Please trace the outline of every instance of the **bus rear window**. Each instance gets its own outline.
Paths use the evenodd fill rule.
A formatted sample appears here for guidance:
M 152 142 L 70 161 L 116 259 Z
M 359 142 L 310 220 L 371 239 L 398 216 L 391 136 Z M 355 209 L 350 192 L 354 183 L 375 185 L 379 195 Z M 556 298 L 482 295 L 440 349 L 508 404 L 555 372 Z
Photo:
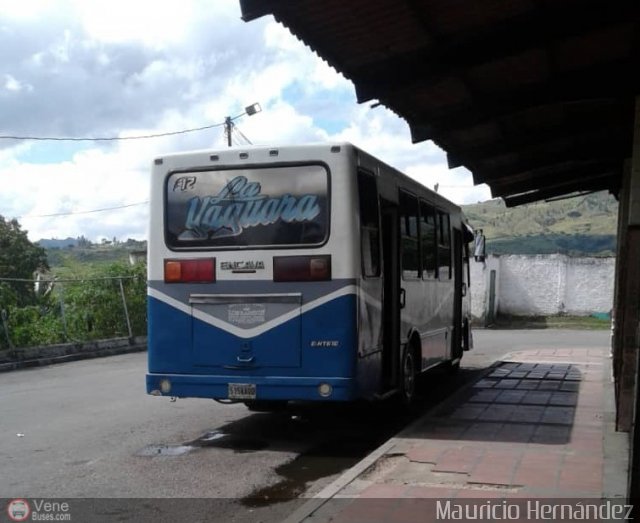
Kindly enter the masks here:
M 165 239 L 170 248 L 256 248 L 282 246 L 317 245 L 324 243 L 328 233 L 328 171 L 323 165 L 305 165 L 183 172 L 175 172 L 168 176 L 165 188 Z

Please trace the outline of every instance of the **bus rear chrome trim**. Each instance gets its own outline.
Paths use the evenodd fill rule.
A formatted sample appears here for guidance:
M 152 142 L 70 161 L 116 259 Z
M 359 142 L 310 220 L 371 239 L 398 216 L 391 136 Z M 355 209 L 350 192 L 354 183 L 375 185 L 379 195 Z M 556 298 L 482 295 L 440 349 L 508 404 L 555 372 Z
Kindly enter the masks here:
M 233 301 L 240 302 L 257 299 L 260 300 L 268 300 L 273 299 L 279 301 L 291 302 L 300 300 L 302 297 L 302 293 L 283 293 L 261 294 L 255 294 L 192 294 L 189 298 L 189 303 L 217 303 Z

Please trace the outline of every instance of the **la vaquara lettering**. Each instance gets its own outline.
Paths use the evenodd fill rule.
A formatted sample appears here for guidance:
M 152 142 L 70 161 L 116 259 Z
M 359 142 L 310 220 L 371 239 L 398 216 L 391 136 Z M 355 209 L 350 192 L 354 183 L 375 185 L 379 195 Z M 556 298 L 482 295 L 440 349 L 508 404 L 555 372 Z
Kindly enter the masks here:
M 261 194 L 261 185 L 257 182 L 249 182 L 245 176 L 236 176 L 216 196 L 194 197 L 189 200 L 185 226 L 186 231 L 181 234 L 181 239 L 219 238 L 229 236 L 236 236 L 242 233 L 245 228 L 275 224 L 280 220 L 288 223 L 295 222 L 312 221 L 321 211 L 318 195 L 306 194 L 297 197 L 287 193 L 281 196 L 275 197 Z

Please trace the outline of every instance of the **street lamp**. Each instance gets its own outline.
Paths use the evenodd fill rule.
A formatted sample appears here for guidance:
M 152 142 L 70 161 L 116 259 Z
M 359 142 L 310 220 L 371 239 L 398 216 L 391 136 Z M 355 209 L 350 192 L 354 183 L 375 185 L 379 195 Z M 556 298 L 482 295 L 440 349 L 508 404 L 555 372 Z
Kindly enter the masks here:
M 243 113 L 233 117 L 227 116 L 224 123 L 225 129 L 225 134 L 227 138 L 227 143 L 230 148 L 232 145 L 232 130 L 234 126 L 233 121 L 245 115 L 251 116 L 261 111 L 261 107 L 259 103 L 255 103 L 246 107 Z

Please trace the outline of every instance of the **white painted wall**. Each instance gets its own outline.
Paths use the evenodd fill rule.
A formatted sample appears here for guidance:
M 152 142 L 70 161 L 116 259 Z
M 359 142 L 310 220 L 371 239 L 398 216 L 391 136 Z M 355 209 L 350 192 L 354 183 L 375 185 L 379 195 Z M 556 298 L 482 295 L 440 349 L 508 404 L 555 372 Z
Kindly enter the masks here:
M 517 255 L 489 256 L 484 263 L 471 261 L 471 274 L 472 314 L 477 319 L 485 319 L 489 302 L 489 281 L 491 269 L 496 271 L 496 309 L 493 313 L 513 315 L 553 315 L 557 314 L 588 315 L 595 313 L 608 313 L 612 310 L 615 264 L 615 258 L 573 258 L 563 255 Z

